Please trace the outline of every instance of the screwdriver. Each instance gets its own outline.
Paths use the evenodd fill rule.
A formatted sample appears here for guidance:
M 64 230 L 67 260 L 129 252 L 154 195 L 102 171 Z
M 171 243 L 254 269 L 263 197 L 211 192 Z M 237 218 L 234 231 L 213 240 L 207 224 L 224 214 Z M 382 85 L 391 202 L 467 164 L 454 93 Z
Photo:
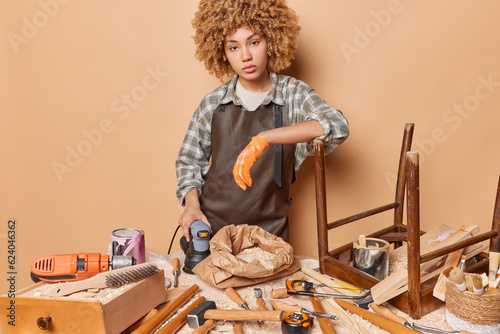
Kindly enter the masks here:
M 172 274 L 173 272 L 174 278 L 174 288 L 178 286 L 179 267 L 179 259 L 175 257 L 174 257 L 172 261 L 173 269 Z
M 226 288 L 225 292 L 227 296 L 239 306 L 247 310 L 251 310 L 250 309 L 246 301 L 240 297 L 238 293 L 231 287 L 227 288 Z

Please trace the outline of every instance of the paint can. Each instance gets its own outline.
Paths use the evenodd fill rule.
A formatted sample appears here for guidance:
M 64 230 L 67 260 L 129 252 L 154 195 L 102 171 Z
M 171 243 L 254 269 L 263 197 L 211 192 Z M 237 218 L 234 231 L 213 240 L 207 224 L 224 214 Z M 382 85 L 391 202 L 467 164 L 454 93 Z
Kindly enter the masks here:
M 366 245 L 360 245 L 359 239 L 353 242 L 353 267 L 358 269 L 380 280 L 382 280 L 388 276 L 389 268 L 389 243 L 385 240 L 374 238 L 366 238 Z
M 111 235 L 111 241 L 112 255 L 133 256 L 136 260 L 138 264 L 145 262 L 145 241 L 144 232 L 141 230 L 129 228 L 122 228 L 113 231 Z

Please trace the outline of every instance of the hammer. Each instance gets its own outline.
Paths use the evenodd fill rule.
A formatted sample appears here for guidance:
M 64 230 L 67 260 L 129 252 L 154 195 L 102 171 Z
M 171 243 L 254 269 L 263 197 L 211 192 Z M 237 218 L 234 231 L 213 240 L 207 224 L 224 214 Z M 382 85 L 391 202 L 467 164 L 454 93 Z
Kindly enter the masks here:
M 260 320 L 267 321 L 276 321 L 281 322 L 284 318 L 284 312 L 279 310 L 269 310 L 265 311 L 255 310 L 217 310 L 216 305 L 214 301 L 204 301 L 187 314 L 187 323 L 190 328 L 197 328 L 203 325 L 206 320 L 218 320 L 241 321 L 251 320 L 256 321 Z

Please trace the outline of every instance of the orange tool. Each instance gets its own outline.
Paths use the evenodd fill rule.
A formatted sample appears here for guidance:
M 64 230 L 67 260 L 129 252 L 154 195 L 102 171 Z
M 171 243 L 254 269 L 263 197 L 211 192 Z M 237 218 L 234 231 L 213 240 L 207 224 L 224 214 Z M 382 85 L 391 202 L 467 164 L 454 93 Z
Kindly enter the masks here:
M 102 255 L 98 253 L 82 253 L 78 254 L 56 255 L 39 258 L 32 263 L 31 268 L 31 277 L 34 282 L 42 281 L 49 282 L 80 281 L 92 277 L 101 272 L 108 271 L 111 269 L 118 269 L 130 266 L 136 264 L 136 260 L 131 256 L 115 256 L 110 260 L 109 255 Z

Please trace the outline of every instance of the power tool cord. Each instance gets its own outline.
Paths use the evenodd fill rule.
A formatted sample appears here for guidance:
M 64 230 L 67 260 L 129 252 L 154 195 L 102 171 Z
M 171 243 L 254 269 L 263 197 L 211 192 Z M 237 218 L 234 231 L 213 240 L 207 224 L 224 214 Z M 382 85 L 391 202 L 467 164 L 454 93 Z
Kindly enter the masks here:
M 177 232 L 180 227 L 180 225 L 178 225 L 175 231 L 171 240 L 167 255 L 170 254 L 171 248 Z

